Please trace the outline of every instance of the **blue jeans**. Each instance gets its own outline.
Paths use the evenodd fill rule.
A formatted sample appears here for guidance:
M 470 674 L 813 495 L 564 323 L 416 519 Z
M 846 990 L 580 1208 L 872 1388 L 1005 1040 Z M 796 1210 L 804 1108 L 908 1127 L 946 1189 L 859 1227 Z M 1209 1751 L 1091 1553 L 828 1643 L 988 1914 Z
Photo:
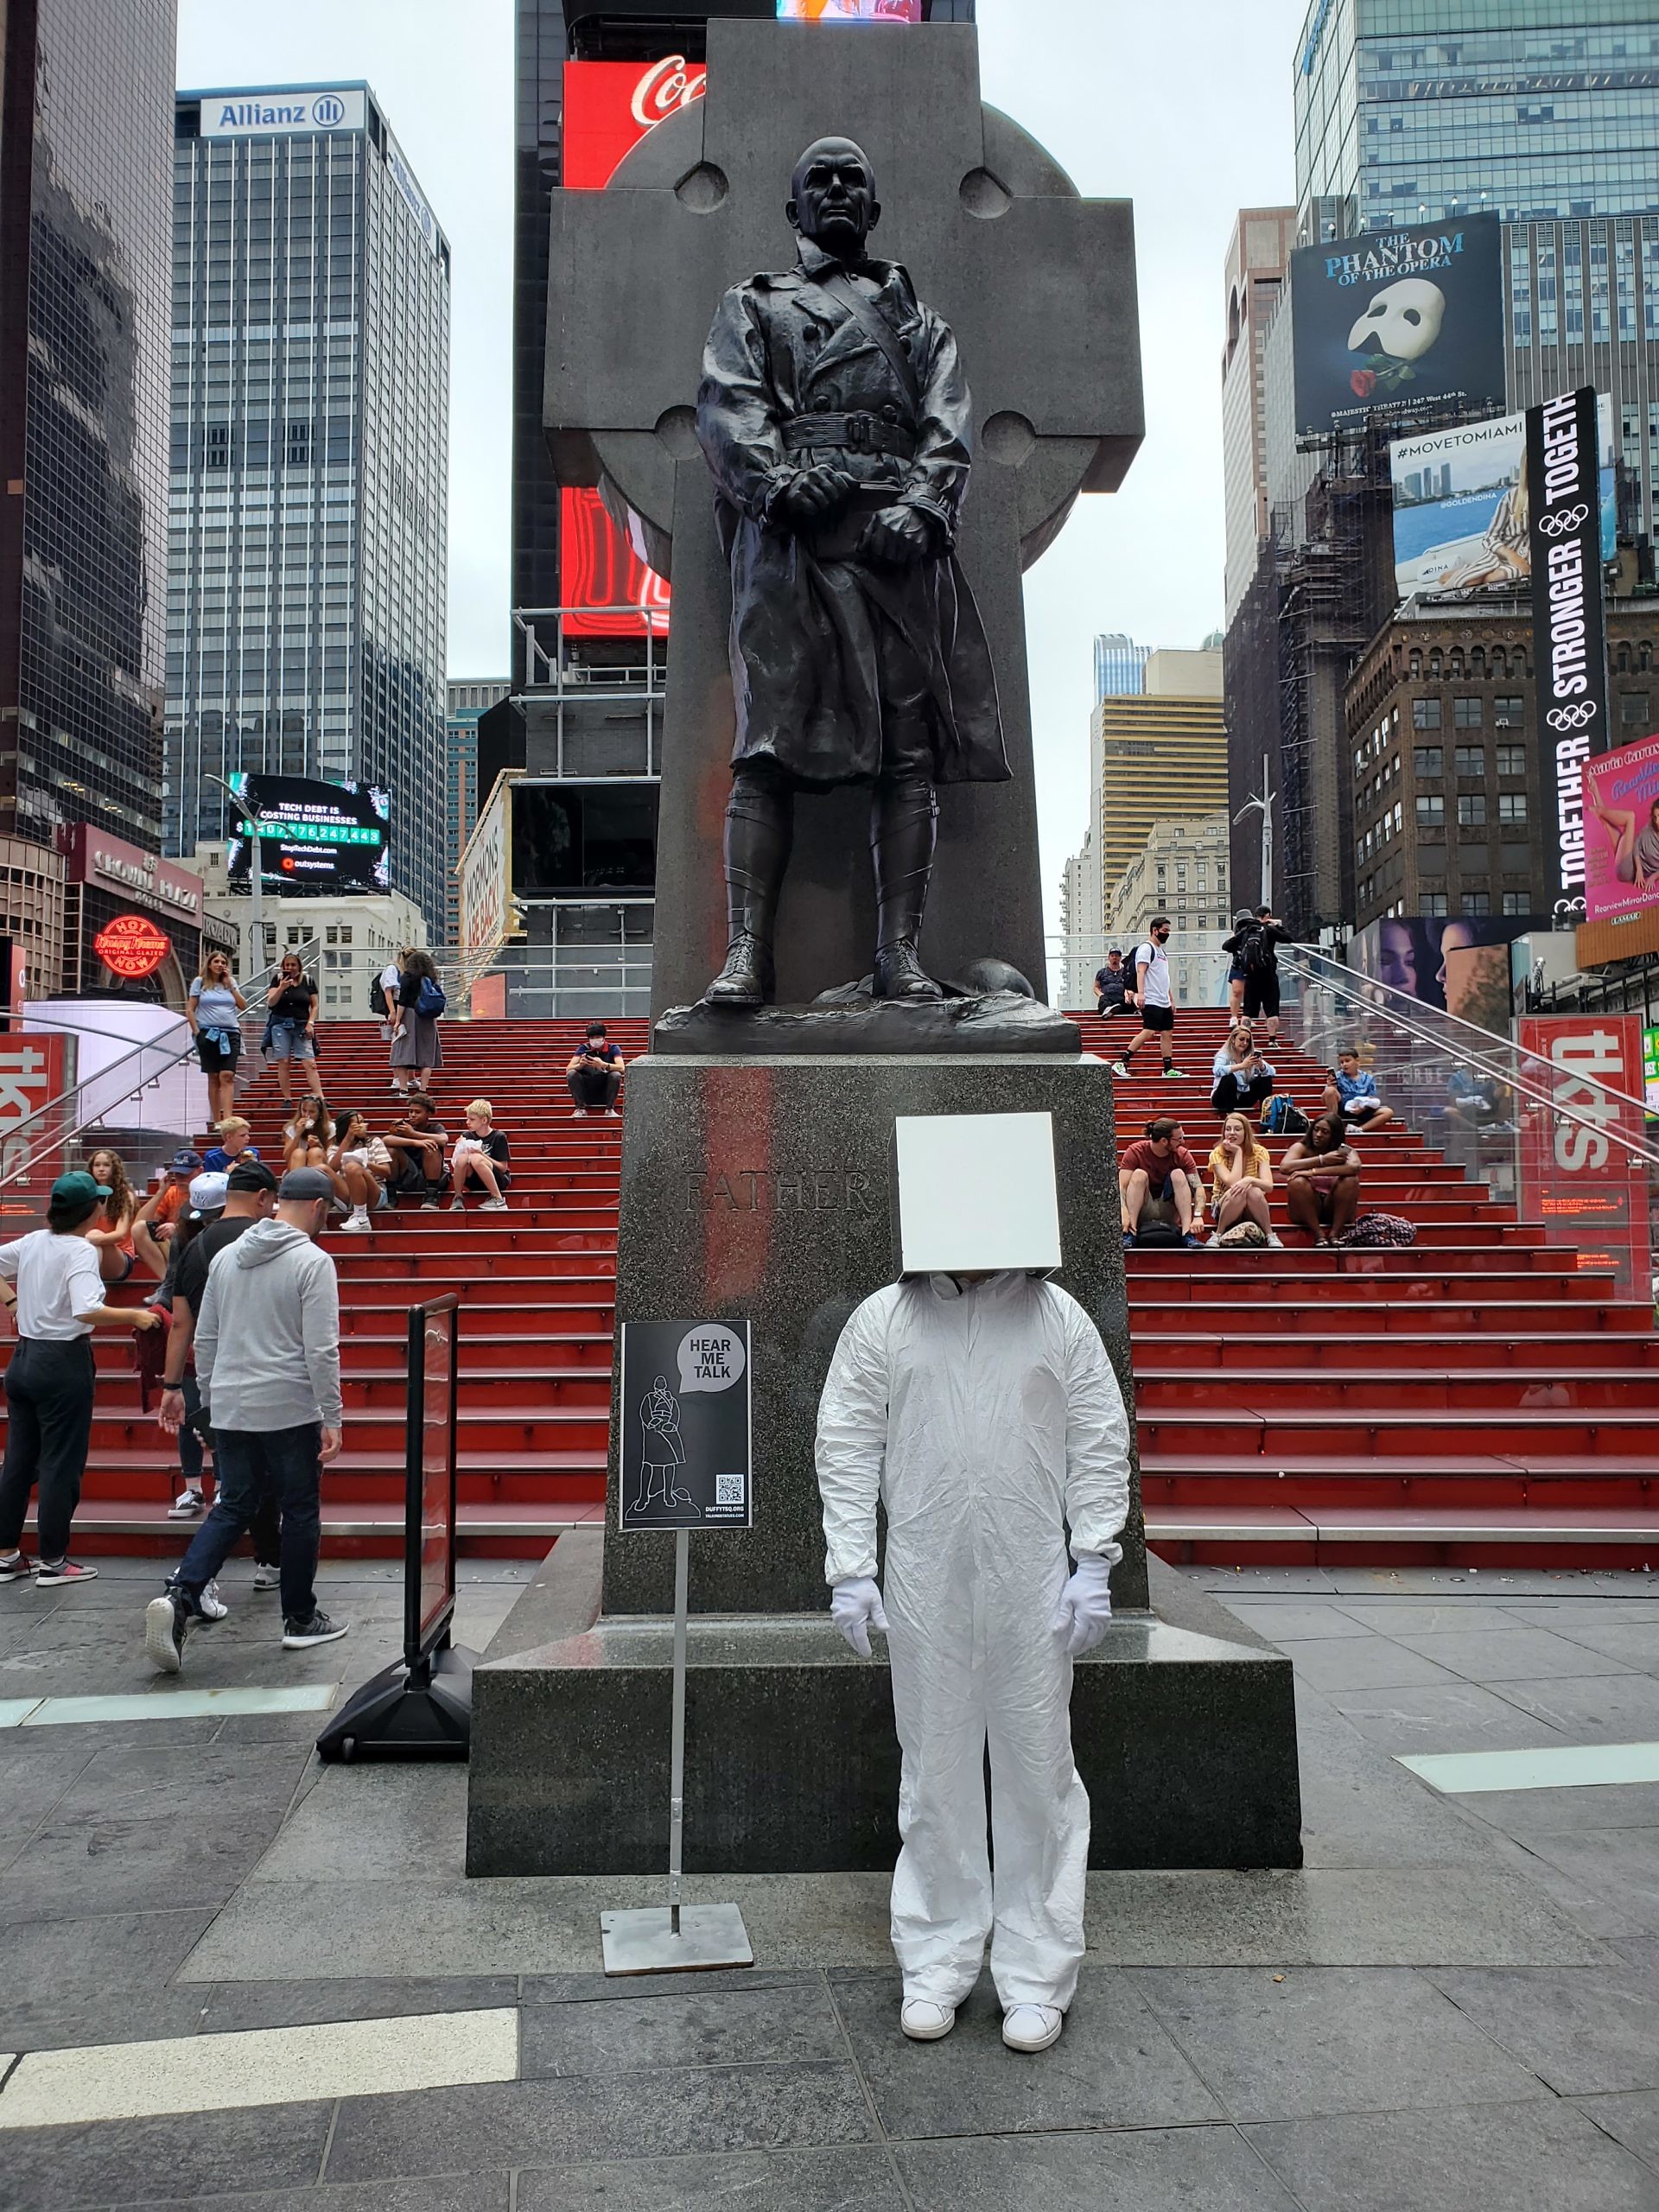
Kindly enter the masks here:
M 308 1623 L 315 1611 L 315 1576 L 320 1548 L 321 1426 L 310 1423 L 287 1429 L 264 1433 L 214 1429 L 214 1447 L 218 1488 L 214 1504 L 198 1529 L 171 1585 L 195 1607 L 202 1590 L 217 1574 L 245 1531 L 253 1525 L 264 1504 L 281 1510 L 280 1585 L 283 1615 L 287 1621 Z

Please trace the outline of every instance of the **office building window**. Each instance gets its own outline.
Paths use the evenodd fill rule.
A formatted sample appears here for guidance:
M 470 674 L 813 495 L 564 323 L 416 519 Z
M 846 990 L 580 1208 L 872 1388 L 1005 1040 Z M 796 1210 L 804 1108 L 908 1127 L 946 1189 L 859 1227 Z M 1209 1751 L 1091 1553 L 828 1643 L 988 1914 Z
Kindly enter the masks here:
M 1448 905 L 1446 894 L 1443 893 L 1423 893 L 1421 898 L 1421 910 L 1425 916 L 1443 917 L 1448 914 Z
M 1494 718 L 1498 727 L 1520 726 L 1524 721 L 1524 700 L 1519 696 L 1501 696 L 1494 699 Z
M 1483 723 L 1482 701 L 1478 696 L 1458 696 L 1453 700 L 1453 722 L 1456 728 L 1479 728 Z
M 1415 799 L 1416 818 L 1419 828 L 1443 826 L 1446 819 L 1444 798 L 1439 794 L 1428 795 L 1420 794 Z
M 1465 794 L 1458 798 L 1458 820 L 1460 826 L 1483 826 L 1487 820 L 1485 798 L 1484 794 Z
M 1497 766 L 1499 776 L 1521 776 L 1526 773 L 1526 748 L 1523 743 L 1500 743 L 1497 748 Z
M 1418 697 L 1413 701 L 1413 727 L 1418 730 L 1439 729 L 1442 726 L 1441 702 L 1438 698 Z
M 1627 729 L 1647 730 L 1649 727 L 1649 695 L 1627 693 L 1620 696 L 1620 718 L 1622 727 Z
M 1529 911 L 1528 894 L 1516 891 L 1506 891 L 1502 893 L 1501 910 L 1505 916 L 1522 915 Z
M 1460 912 L 1466 916 L 1480 916 L 1491 914 L 1491 895 L 1485 892 L 1464 892 L 1460 898 Z
M 1474 777 L 1484 776 L 1485 769 L 1485 758 L 1483 747 L 1459 746 L 1455 750 L 1455 770 L 1458 776 Z
M 1497 803 L 1497 817 L 1500 823 L 1524 823 L 1528 817 L 1526 792 L 1500 794 Z
M 1415 747 L 1414 757 L 1414 772 L 1418 778 L 1440 777 L 1444 772 L 1444 753 L 1441 746 Z

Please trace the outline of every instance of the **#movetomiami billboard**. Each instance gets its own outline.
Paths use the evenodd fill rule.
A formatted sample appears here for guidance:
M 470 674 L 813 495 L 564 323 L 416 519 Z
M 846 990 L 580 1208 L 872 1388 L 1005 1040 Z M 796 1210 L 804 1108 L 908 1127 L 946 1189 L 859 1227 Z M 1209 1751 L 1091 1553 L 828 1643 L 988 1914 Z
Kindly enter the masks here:
M 1459 399 L 1473 408 L 1501 404 L 1505 392 L 1499 220 L 1495 215 L 1476 215 L 1446 223 L 1357 236 L 1295 251 L 1291 259 L 1295 419 L 1299 433 L 1315 435 L 1358 424 L 1372 409 Z
M 919 22 L 922 19 L 921 0 L 777 0 L 777 14 L 782 20 L 831 21 L 859 21 Z
M 1625 920 L 1659 902 L 1659 737 L 1649 737 L 1599 755 L 1584 763 L 1582 799 L 1585 841 L 1586 918 L 1591 921 Z
M 389 892 L 389 796 L 383 789 L 353 781 L 340 782 L 239 772 L 229 779 L 242 809 L 226 843 L 226 868 L 232 880 L 247 880 L 257 822 L 262 880 L 288 893 Z
M 563 181 L 567 189 L 603 189 L 634 146 L 656 125 L 705 93 L 706 69 L 676 54 L 652 62 L 572 62 L 564 66 Z M 594 488 L 565 486 L 560 493 L 560 603 L 567 611 L 564 631 L 571 636 L 641 635 L 650 627 L 664 633 L 671 589 L 607 512 Z
M 1390 444 L 1395 586 L 1402 601 L 1415 595 L 1468 596 L 1484 591 L 1510 591 L 1529 586 L 1531 574 L 1526 474 L 1526 415 L 1519 413 L 1459 424 Z M 1614 428 L 1611 399 L 1604 393 L 1599 402 L 1599 480 L 1601 559 L 1611 563 L 1617 552 Z

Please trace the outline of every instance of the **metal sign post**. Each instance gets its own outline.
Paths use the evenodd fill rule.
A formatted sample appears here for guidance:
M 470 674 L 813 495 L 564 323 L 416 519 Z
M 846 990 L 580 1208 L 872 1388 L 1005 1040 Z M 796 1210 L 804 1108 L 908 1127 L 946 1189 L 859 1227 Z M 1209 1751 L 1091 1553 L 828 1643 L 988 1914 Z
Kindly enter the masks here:
M 619 1526 L 623 1530 L 671 1528 L 676 1532 L 670 1776 L 668 1905 L 605 1912 L 601 1915 L 604 1972 L 612 1975 L 751 1967 L 754 1957 L 736 1904 L 688 1904 L 682 1902 L 690 1542 L 692 1526 L 751 1526 L 748 1323 L 741 1321 L 623 1323 L 620 1387 Z M 668 1375 L 677 1376 L 678 1395 L 669 1388 Z

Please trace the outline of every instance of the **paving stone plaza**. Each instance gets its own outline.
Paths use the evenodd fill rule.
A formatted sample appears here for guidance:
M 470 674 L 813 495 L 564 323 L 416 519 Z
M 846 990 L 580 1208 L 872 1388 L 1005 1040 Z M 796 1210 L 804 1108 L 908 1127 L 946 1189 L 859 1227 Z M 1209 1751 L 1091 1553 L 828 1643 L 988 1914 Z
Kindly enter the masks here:
M 231 1617 L 194 1643 L 185 1678 L 157 1684 L 135 1632 L 156 1565 L 110 1559 L 84 1588 L 0 1592 L 1 2208 L 18 2212 L 232 2200 L 249 2212 L 653 2212 L 720 2204 L 753 2212 L 999 2212 L 1058 2203 L 1111 2212 L 1462 2212 L 1546 2202 L 1565 2212 L 1646 2212 L 1659 2203 L 1659 1613 L 1641 1578 L 1571 1573 L 1192 1570 L 1295 1665 L 1307 1865 L 1299 1872 L 1091 1875 L 1087 1964 L 1060 2044 L 1038 2057 L 1006 2051 L 988 1980 L 948 2041 L 918 2045 L 900 2037 L 881 1876 L 692 1878 L 690 1897 L 737 1897 L 757 1958 L 750 1972 L 608 1982 L 600 1971 L 600 1910 L 655 1899 L 662 1885 L 634 1878 L 467 1881 L 464 1767 L 320 1765 L 309 1750 L 327 1706 L 397 1650 L 401 1593 L 390 1567 L 324 1567 L 323 1598 L 354 1621 L 347 1645 L 279 1656 L 245 1565 L 225 1577 Z M 458 1638 L 484 1650 L 537 1569 L 463 1565 Z

